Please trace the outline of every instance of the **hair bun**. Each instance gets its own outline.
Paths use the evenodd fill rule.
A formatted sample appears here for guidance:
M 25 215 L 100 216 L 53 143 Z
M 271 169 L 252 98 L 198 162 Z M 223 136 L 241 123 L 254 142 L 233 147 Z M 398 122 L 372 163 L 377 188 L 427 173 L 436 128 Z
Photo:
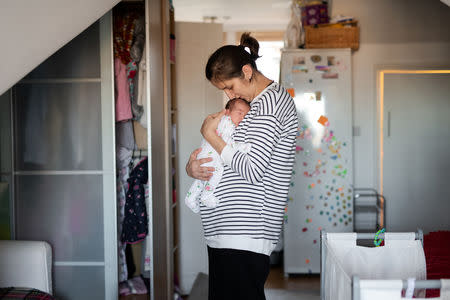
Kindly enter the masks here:
M 259 49 L 259 44 L 257 40 L 251 36 L 249 32 L 244 32 L 241 36 L 240 42 L 240 46 L 242 46 L 245 51 L 249 53 L 253 61 L 261 57 L 258 55 Z M 247 50 L 246 48 L 248 48 L 248 52 Z

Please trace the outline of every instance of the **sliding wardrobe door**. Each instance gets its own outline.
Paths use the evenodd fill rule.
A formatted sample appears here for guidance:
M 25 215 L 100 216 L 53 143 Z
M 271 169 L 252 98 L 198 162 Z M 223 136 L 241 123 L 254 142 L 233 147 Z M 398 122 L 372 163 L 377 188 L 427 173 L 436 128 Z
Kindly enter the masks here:
M 49 242 L 53 251 L 53 294 L 59 299 L 118 299 L 117 266 L 117 249 L 114 142 L 112 46 L 112 15 L 108 13 L 40 65 L 13 88 L 15 158 L 15 231 L 17 240 L 43 240 Z

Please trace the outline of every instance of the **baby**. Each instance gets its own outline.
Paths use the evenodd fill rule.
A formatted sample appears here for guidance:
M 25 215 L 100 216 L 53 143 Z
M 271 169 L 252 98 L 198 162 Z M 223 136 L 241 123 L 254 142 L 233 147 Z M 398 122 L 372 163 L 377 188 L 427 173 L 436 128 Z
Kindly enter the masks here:
M 198 159 L 202 158 L 213 157 L 212 161 L 204 164 L 201 166 L 208 166 L 216 168 L 211 178 L 207 181 L 196 179 L 190 188 L 185 199 L 186 204 L 193 212 L 198 213 L 200 210 L 200 203 L 208 207 L 212 208 L 217 206 L 218 200 L 213 194 L 216 187 L 221 180 L 224 169 L 224 164 L 221 157 L 205 139 L 202 139 L 201 147 L 201 151 L 197 157 Z M 217 128 L 216 132 L 227 144 L 231 145 L 236 149 L 247 154 L 250 150 L 250 144 L 239 143 L 235 143 L 232 138 L 235 129 L 244 118 L 250 109 L 250 105 L 245 99 L 236 98 L 228 101 L 226 105 L 227 112 L 222 118 Z

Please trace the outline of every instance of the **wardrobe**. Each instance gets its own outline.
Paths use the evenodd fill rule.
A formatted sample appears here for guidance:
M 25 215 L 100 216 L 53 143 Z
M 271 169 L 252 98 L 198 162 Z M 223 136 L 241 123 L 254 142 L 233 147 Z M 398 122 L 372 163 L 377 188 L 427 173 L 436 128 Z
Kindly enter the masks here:
M 113 32 L 113 11 L 111 10 L 27 75 L 12 88 L 0 97 L 0 185 L 1 189 L 0 206 L 2 237 L 21 240 L 43 240 L 49 242 L 53 251 L 53 291 L 57 299 L 119 299 L 119 285 L 117 180 Z M 147 209 L 148 214 L 149 258 L 150 299 L 173 299 L 175 271 L 174 264 L 177 253 L 174 219 L 177 207 L 175 198 L 177 178 L 174 168 L 176 159 L 176 106 L 171 100 L 171 76 L 170 43 L 171 5 L 168 0 L 147 0 L 143 1 L 123 1 L 117 5 L 141 7 L 145 22 L 145 50 L 143 54 L 147 64 L 146 78 L 142 81 L 146 92 L 146 127 L 142 133 L 145 137 L 143 147 L 134 149 L 135 160 L 143 152 L 148 158 L 149 199 Z

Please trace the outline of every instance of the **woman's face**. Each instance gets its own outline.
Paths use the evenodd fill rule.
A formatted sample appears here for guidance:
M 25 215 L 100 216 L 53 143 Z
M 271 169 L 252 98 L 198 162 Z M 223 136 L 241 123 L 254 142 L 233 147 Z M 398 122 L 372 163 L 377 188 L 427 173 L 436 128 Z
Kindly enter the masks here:
M 244 99 L 250 103 L 253 99 L 252 94 L 250 90 L 250 86 L 249 81 L 235 77 L 237 78 L 226 79 L 228 80 L 213 81 L 212 84 L 219 89 L 224 91 L 226 95 L 227 95 L 229 99 L 240 98 Z

